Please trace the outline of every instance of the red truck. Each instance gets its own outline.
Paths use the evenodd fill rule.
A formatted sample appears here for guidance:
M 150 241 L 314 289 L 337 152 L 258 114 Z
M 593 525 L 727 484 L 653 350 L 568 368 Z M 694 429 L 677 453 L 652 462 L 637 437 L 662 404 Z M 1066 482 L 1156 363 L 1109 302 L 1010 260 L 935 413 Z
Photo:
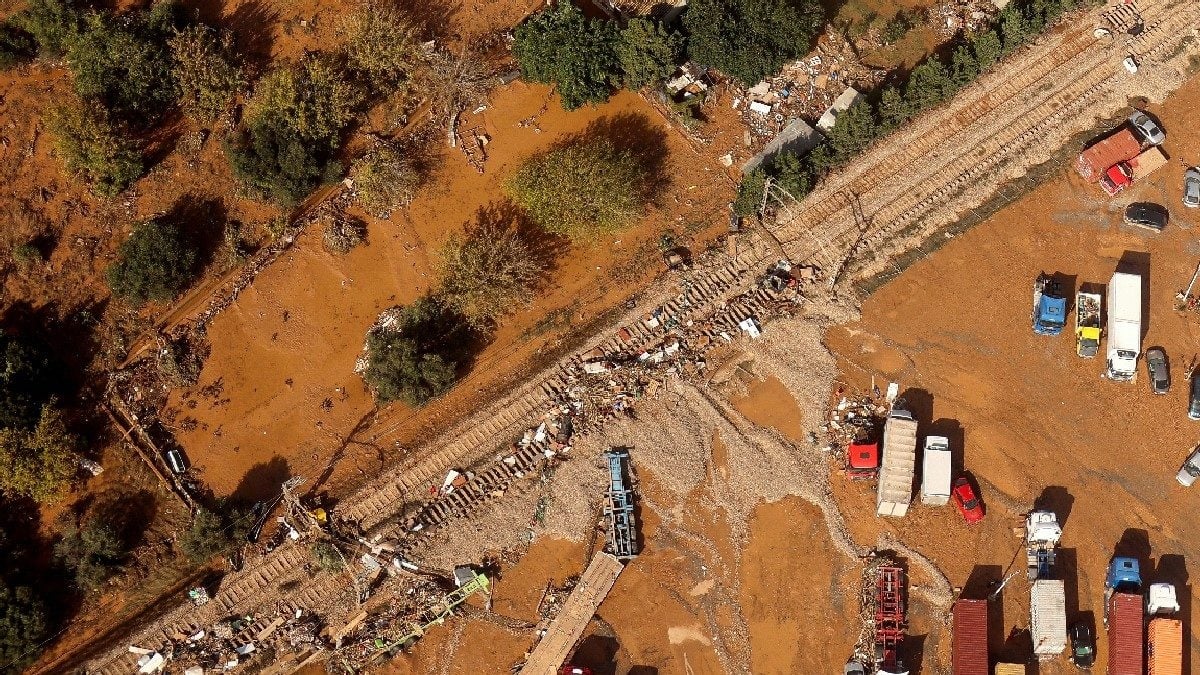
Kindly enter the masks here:
M 1109 168 L 1122 162 L 1126 162 L 1138 156 L 1141 151 L 1141 144 L 1137 137 L 1127 128 L 1123 128 L 1117 132 L 1101 140 L 1082 152 L 1077 159 L 1076 170 L 1084 179 L 1090 182 L 1099 182 Z
M 987 640 L 987 617 L 988 609 L 986 600 L 970 599 L 959 599 L 953 607 L 952 661 L 952 675 L 989 675 L 989 668 Z
M 1119 162 L 1108 169 L 1100 180 L 1101 185 L 1110 196 L 1114 196 L 1126 187 L 1142 179 L 1167 163 L 1167 158 L 1157 146 L 1153 146 L 1128 161 Z
M 1145 650 L 1143 597 L 1139 594 L 1115 592 L 1108 599 L 1107 627 L 1108 639 L 1108 666 L 1107 675 L 1144 675 L 1144 654 Z

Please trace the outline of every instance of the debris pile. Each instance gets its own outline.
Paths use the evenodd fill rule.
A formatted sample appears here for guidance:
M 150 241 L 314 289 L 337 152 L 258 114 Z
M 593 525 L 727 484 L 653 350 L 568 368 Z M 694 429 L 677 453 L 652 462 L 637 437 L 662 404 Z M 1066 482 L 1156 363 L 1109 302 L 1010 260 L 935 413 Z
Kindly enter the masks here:
M 843 461 L 846 448 L 852 443 L 869 441 L 875 434 L 888 410 L 885 400 L 877 387 L 872 391 L 864 394 L 848 394 L 840 386 L 833 397 L 839 401 L 829 408 L 828 417 L 823 426 L 827 436 L 827 445 L 825 449 Z
M 990 27 L 998 13 L 996 1 L 992 0 L 947 0 L 937 7 L 929 9 L 929 14 L 934 21 L 939 39 L 949 39 L 960 33 L 969 33 Z

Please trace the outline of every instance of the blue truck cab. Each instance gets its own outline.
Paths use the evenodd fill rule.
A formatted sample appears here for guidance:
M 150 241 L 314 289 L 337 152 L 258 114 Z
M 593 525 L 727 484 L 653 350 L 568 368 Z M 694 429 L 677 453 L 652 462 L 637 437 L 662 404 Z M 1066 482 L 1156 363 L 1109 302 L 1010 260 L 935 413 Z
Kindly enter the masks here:
M 1066 324 L 1067 300 L 1062 293 L 1060 284 L 1049 275 L 1041 272 L 1035 282 L 1033 292 L 1032 328 L 1037 335 L 1055 336 L 1061 333 Z
M 1133 594 L 1140 594 L 1142 581 L 1140 575 L 1140 569 L 1138 560 L 1131 557 L 1118 557 L 1113 558 L 1110 564 L 1106 578 L 1105 585 L 1106 591 Z

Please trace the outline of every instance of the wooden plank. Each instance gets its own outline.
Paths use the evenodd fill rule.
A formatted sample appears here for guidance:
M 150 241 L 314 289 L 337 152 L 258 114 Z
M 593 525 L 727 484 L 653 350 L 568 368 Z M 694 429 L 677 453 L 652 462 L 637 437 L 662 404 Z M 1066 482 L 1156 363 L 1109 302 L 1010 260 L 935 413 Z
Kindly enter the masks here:
M 597 552 L 547 631 L 520 670 L 521 675 L 556 675 L 602 602 L 610 591 L 623 568 L 622 563 L 612 555 L 602 551 Z

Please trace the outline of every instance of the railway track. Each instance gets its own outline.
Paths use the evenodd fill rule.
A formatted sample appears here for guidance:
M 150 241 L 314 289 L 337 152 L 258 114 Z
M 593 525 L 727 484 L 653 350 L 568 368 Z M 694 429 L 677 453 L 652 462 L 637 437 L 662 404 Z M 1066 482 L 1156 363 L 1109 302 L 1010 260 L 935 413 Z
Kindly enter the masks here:
M 864 237 L 877 243 L 945 206 L 963 187 L 988 172 L 1022 159 L 1024 148 L 1049 126 L 1088 126 L 1095 115 L 1113 112 L 1088 108 L 1113 92 L 1124 76 L 1121 59 L 1134 52 L 1145 65 L 1176 48 L 1200 23 L 1200 3 L 1144 2 L 1140 13 L 1148 28 L 1133 42 L 1119 45 L 1093 36 L 1094 26 L 1129 24 L 1129 8 L 1089 14 L 1076 25 L 1037 42 L 947 104 L 869 150 L 862 158 L 829 179 L 800 204 L 801 211 L 772 229 L 794 260 L 832 264 L 863 234 L 852 213 L 853 199 L 859 199 L 870 223 Z M 406 503 L 420 501 L 449 468 L 486 465 L 488 458 L 538 422 L 545 411 L 559 402 L 586 353 L 598 348 L 607 354 L 635 354 L 662 339 L 674 323 L 711 321 L 711 334 L 730 330 L 743 318 L 759 313 L 772 298 L 751 287 L 754 276 L 775 253 L 761 242 L 742 254 L 686 275 L 681 292 L 663 287 L 646 293 L 649 299 L 611 330 L 585 343 L 575 355 L 515 389 L 511 394 L 403 458 L 395 468 L 341 502 L 339 516 L 359 522 L 365 530 L 394 516 Z M 352 588 L 304 570 L 310 554 L 303 544 L 288 543 L 264 557 L 248 561 L 244 571 L 228 575 L 211 603 L 202 607 L 184 606 L 134 636 L 131 643 L 152 648 L 234 613 L 256 613 L 256 625 L 269 623 L 277 613 L 321 609 Z M 468 513 L 519 474 L 535 469 L 543 456 L 539 447 L 521 457 L 517 472 L 492 466 L 480 469 L 473 486 L 458 499 L 433 501 L 417 515 L 429 527 Z M 92 663 L 89 672 L 113 675 L 135 672 L 135 658 L 122 642 Z M 373 442 L 385 441 L 401 424 L 384 422 L 370 429 Z M 656 311 L 657 326 L 641 318 Z

